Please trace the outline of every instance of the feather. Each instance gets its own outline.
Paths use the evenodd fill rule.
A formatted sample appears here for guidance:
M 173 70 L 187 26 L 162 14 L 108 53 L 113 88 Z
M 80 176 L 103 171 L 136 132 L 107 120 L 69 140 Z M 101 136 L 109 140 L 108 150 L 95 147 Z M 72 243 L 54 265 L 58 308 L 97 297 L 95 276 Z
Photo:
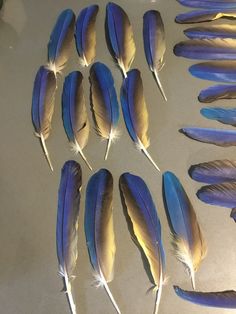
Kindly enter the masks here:
M 128 72 L 127 77 L 124 81 L 121 90 L 121 100 L 123 115 L 127 129 L 131 138 L 135 144 L 138 149 L 144 153 L 144 154 L 159 172 L 160 170 L 153 160 L 146 149 L 150 146 L 150 142 L 147 134 L 149 121 L 148 120 L 148 113 L 147 108 L 144 97 L 142 79 L 139 70 L 134 69 Z
M 200 112 L 205 117 L 212 120 L 216 120 L 222 123 L 232 125 L 232 126 L 236 126 L 236 110 L 235 108 L 229 109 L 228 107 L 228 109 L 216 107 L 217 108 L 202 108 Z
M 201 79 L 227 83 L 235 83 L 236 81 L 236 62 L 234 61 L 218 61 L 213 62 L 206 62 L 193 65 L 189 68 L 189 72 L 194 76 Z
M 227 39 L 217 38 L 215 39 L 190 40 L 181 42 L 174 47 L 174 52 L 176 56 L 184 57 L 190 59 L 194 59 L 203 60 L 201 59 L 210 60 L 236 60 L 236 39 Z
M 218 146 L 226 147 L 231 146 L 236 146 L 236 131 L 223 129 L 202 128 L 194 127 L 191 127 L 187 128 L 183 128 L 179 131 L 184 134 L 188 137 L 195 140 L 206 143 L 214 144 Z
M 172 172 L 165 172 L 163 176 L 163 197 L 167 216 L 173 240 L 172 243 L 176 258 L 184 264 L 191 278 L 193 288 L 195 289 L 195 273 L 199 268 L 201 261 L 205 258 L 207 251 L 206 244 L 201 232 L 194 209 L 183 187 L 177 177 Z
M 236 182 L 225 182 L 225 183 L 209 185 L 205 186 L 198 190 L 197 195 L 198 198 L 202 201 L 208 204 L 213 205 L 220 206 L 228 208 L 235 208 L 236 206 Z
M 184 24 L 195 23 L 205 22 L 217 20 L 221 18 L 225 18 L 234 19 L 236 18 L 236 10 L 231 10 L 223 9 L 225 10 L 216 9 L 213 9 L 209 10 L 199 10 L 189 11 L 189 12 L 177 15 L 175 19 L 176 23 Z
M 159 73 L 164 65 L 164 55 L 166 50 L 165 35 L 164 26 L 162 18 L 159 12 L 154 10 L 150 10 L 145 13 L 143 19 L 143 34 L 144 48 L 147 62 L 150 68 L 153 73 L 163 98 L 167 101 L 167 99 L 159 77 Z
M 88 66 L 94 61 L 96 54 L 96 33 L 95 26 L 97 14 L 99 9 L 98 5 L 90 5 L 82 10 L 79 14 L 76 22 L 76 26 L 75 35 L 77 51 L 79 56 L 80 63 L 84 66 Z
M 114 3 L 110 2 L 106 8 L 106 31 L 107 43 L 112 55 L 117 62 L 125 78 L 127 72 L 130 68 L 134 59 L 136 50 L 134 39 L 133 31 L 128 17 L 125 11 L 121 7 Z
M 74 71 L 67 76 L 65 80 L 63 88 L 62 101 L 62 114 L 64 127 L 69 141 L 71 145 L 72 149 L 76 154 L 80 153 L 81 156 L 89 168 L 92 170 L 91 166 L 87 160 L 83 152 L 84 147 L 87 145 L 89 134 L 89 123 L 86 110 L 84 92 L 82 84 L 83 77 L 81 73 L 77 71 Z
M 236 85 L 215 85 L 217 86 L 212 86 L 206 89 L 201 91 L 198 97 L 198 100 L 201 102 L 205 103 L 209 103 L 213 102 L 217 100 L 226 99 L 236 99 Z
M 77 247 L 78 231 L 78 223 L 80 200 L 80 193 L 82 182 L 82 175 L 80 165 L 74 161 L 67 161 L 62 168 L 60 185 L 58 195 L 58 200 L 57 223 L 56 232 L 57 252 L 59 267 L 59 273 L 63 278 L 68 300 L 72 314 L 76 314 L 76 308 L 73 297 L 71 283 L 75 275 L 74 273 L 76 265 L 78 253 Z
M 49 68 L 56 74 L 61 72 L 67 62 L 69 58 L 71 48 L 73 40 L 74 29 L 75 23 L 75 15 L 73 11 L 69 9 L 62 11 L 58 18 L 56 23 L 51 34 L 49 43 L 48 44 L 48 58 Z
M 229 181 L 236 181 L 236 160 L 230 160 L 224 159 L 226 160 L 216 160 L 208 162 L 200 163 L 201 164 L 192 165 L 189 170 L 189 174 L 191 178 L 199 182 L 202 182 L 210 184 L 214 184 L 221 183 Z
M 235 223 L 236 221 L 236 208 L 233 208 L 231 212 L 231 213 L 230 217 L 234 219 Z
M 53 171 L 53 168 L 45 142 L 49 136 L 51 129 L 51 124 L 54 108 L 55 95 L 56 87 L 56 78 L 53 72 L 49 70 L 43 66 L 41 66 L 38 71 L 34 82 L 32 102 L 32 120 L 35 130 L 35 135 L 40 139 L 43 150 L 46 158 L 51 170 Z
M 226 308 L 235 309 L 236 307 L 236 291 L 232 290 L 231 291 L 213 292 L 199 292 L 187 291 L 183 290 L 177 286 L 174 286 L 174 289 L 177 295 L 183 299 L 192 303 L 193 303 L 204 306 L 211 307 Z
M 114 299 L 108 286 L 108 282 L 111 282 L 113 278 L 115 254 L 116 248 L 115 243 L 113 223 L 112 201 L 113 195 L 113 179 L 111 174 L 107 169 L 102 169 L 91 177 L 88 183 L 86 191 L 85 216 L 84 225 L 87 245 L 91 264 L 94 270 L 96 278 L 98 282 L 98 286 L 103 286 L 105 289 L 113 305 L 118 313 L 121 313 Z
M 180 4 L 185 6 L 195 8 L 210 9 L 214 8 L 215 9 L 232 9 L 230 10 L 236 9 L 236 2 L 231 0 L 177 0 Z
M 95 127 L 98 135 L 107 140 L 107 147 L 105 155 L 105 160 L 107 159 L 109 151 L 111 144 L 119 135 L 117 129 L 119 118 L 119 108 L 116 91 L 114 85 L 114 80 L 111 72 L 108 67 L 104 64 L 97 62 L 91 67 L 90 74 L 91 92 L 91 96 L 92 110 L 95 123 Z
M 157 291 L 156 296 L 156 300 L 154 314 L 157 314 L 160 302 L 163 284 L 164 283 L 165 261 L 165 255 L 161 237 L 161 224 L 157 214 L 156 208 L 151 195 L 144 181 L 140 177 L 132 175 L 129 173 L 124 173 L 120 178 L 119 184 L 121 193 L 122 200 L 124 207 L 124 211 L 127 218 L 128 226 L 131 226 L 131 235 L 136 245 L 140 248 L 142 253 L 143 253 L 148 264 L 148 275 L 152 284 Z
M 184 30 L 184 33 L 188 38 L 193 39 L 204 39 L 209 38 L 207 39 L 218 38 L 232 38 L 236 39 L 236 25 L 224 24 L 220 25 L 202 26 L 190 28 Z M 236 7 L 236 3 L 235 1 L 235 5 Z

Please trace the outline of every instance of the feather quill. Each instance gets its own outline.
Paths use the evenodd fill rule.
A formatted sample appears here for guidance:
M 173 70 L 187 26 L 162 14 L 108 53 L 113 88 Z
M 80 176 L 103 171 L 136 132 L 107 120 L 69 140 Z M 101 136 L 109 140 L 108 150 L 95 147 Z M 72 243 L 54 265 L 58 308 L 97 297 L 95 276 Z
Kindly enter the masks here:
M 227 24 L 224 24 L 220 25 L 202 26 L 190 28 L 184 30 L 184 33 L 188 38 L 193 39 L 204 39 L 223 38 L 232 38 L 236 39 L 236 25 Z M 235 5 L 236 7 L 236 3 L 235 1 Z
M 78 253 L 77 247 L 78 229 L 78 223 L 80 200 L 80 193 L 82 182 L 82 175 L 80 165 L 74 161 L 67 161 L 64 165 L 61 172 L 61 178 L 58 196 L 57 226 L 56 230 L 57 252 L 59 267 L 59 274 L 63 277 L 65 289 L 72 314 L 76 314 L 76 306 L 73 297 L 71 283 L 74 277 L 74 273 L 76 265 Z
M 231 10 L 236 9 L 236 2 L 231 0 L 177 0 L 180 4 L 185 6 L 195 8 L 210 9 L 214 8 L 215 9 L 229 9 Z
M 187 128 L 183 128 L 179 131 L 188 137 L 197 141 L 203 142 L 206 143 L 214 144 L 218 146 L 226 147 L 231 146 L 236 146 L 236 131 L 223 129 L 202 128 L 194 127 L 191 127 Z
M 199 292 L 187 291 L 183 290 L 177 286 L 174 286 L 175 293 L 181 298 L 192 303 L 197 304 L 203 306 L 212 307 L 234 309 L 236 308 L 236 291 L 232 290 L 228 291 L 214 292 Z
M 92 170 L 91 166 L 87 160 L 83 152 L 84 147 L 87 145 L 89 134 L 89 123 L 86 110 L 84 92 L 82 84 L 83 77 L 81 73 L 77 71 L 75 71 L 66 76 L 63 88 L 62 101 L 62 115 L 64 127 L 65 130 L 73 151 L 77 154 L 79 153 L 89 168 Z
M 199 10 L 189 11 L 189 12 L 177 15 L 175 19 L 176 23 L 184 24 L 195 23 L 207 22 L 217 20 L 221 18 L 225 18 L 234 19 L 236 18 L 236 10 L 228 10 L 226 9 L 222 10 L 216 9 L 213 9 L 209 10 Z
M 166 49 L 165 34 L 163 21 L 160 13 L 154 10 L 150 10 L 145 13 L 143 19 L 143 32 L 144 48 L 147 62 L 150 68 L 153 73 L 158 86 L 163 97 L 167 102 L 167 99 L 159 77 L 159 73 L 164 65 L 164 56 Z
M 144 154 L 159 172 L 160 170 L 146 149 L 149 147 L 150 143 L 147 133 L 148 129 L 148 113 L 147 108 L 144 97 L 142 79 L 139 70 L 135 70 L 128 71 L 127 77 L 124 81 L 121 90 L 121 100 L 123 115 L 127 129 L 131 138 L 135 144 L 138 149 L 144 153 Z
M 165 172 L 163 176 L 163 195 L 166 212 L 169 224 L 173 239 L 172 245 L 177 259 L 183 263 L 187 270 L 191 278 L 193 288 L 195 289 L 195 273 L 199 268 L 201 261 L 205 258 L 207 250 L 205 241 L 202 234 L 194 209 L 183 187 L 177 177 L 172 172 Z
M 236 126 L 236 110 L 235 108 L 229 109 L 228 107 L 228 109 L 217 107 L 215 108 L 202 108 L 200 112 L 204 117 L 212 120 L 216 120 L 224 124 L 233 125 L 231 126 Z
M 128 220 L 128 226 L 132 226 L 130 231 L 136 245 L 140 248 L 148 263 L 148 275 L 152 284 L 157 291 L 156 296 L 156 300 L 154 314 L 157 314 L 160 302 L 164 280 L 165 264 L 165 256 L 161 236 L 161 224 L 157 214 L 156 208 L 151 195 L 144 181 L 139 177 L 125 172 L 120 178 L 119 185 L 125 214 Z
M 136 48 L 134 40 L 133 30 L 128 17 L 125 11 L 121 7 L 114 3 L 110 2 L 106 8 L 106 31 L 107 43 L 110 51 L 112 55 L 117 62 L 125 78 L 131 66 L 135 56 Z
M 99 9 L 98 5 L 92 5 L 83 9 L 80 13 L 77 19 L 76 24 L 75 36 L 76 42 L 77 51 L 79 56 L 80 63 L 84 66 L 88 66 L 94 61 L 96 54 L 96 33 L 95 26 L 97 14 Z
M 201 102 L 205 103 L 209 103 L 213 102 L 217 100 L 226 99 L 236 99 L 236 85 L 215 85 L 201 91 L 198 97 L 198 100 Z
M 199 182 L 201 182 L 211 184 L 216 184 L 225 182 L 236 181 L 236 160 L 230 160 L 226 159 L 224 160 L 216 160 L 208 162 L 200 163 L 201 164 L 192 165 L 189 170 L 189 174 L 191 178 Z
M 105 155 L 105 160 L 107 159 L 111 144 L 118 136 L 117 126 L 119 119 L 119 108 L 116 91 L 114 85 L 114 80 L 111 72 L 107 66 L 101 63 L 97 62 L 91 68 L 90 72 L 91 94 L 91 99 L 93 116 L 95 123 L 95 127 L 98 135 L 107 140 L 107 147 Z
M 206 62 L 193 65 L 189 68 L 189 72 L 194 76 L 201 79 L 227 83 L 235 83 L 236 81 L 236 61 L 216 61 L 214 62 Z
M 31 112 L 32 116 L 32 120 L 35 130 L 35 135 L 40 139 L 43 150 L 47 161 L 51 170 L 53 171 L 53 169 L 49 154 L 46 145 L 45 141 L 49 136 L 51 129 L 51 123 L 54 109 L 54 105 L 56 86 L 56 78 L 53 72 L 49 70 L 43 66 L 41 66 L 38 71 L 34 83 L 32 101 L 32 110 Z
M 62 11 L 59 16 L 51 34 L 49 43 L 48 44 L 48 61 L 49 65 L 48 66 L 55 74 L 60 73 L 65 66 L 69 58 L 71 48 L 73 40 L 75 21 L 75 15 L 73 11 L 69 9 Z
M 96 278 L 98 282 L 98 286 L 103 286 L 105 289 L 117 313 L 121 313 L 118 307 L 107 284 L 113 280 L 115 253 L 116 250 L 113 223 L 112 200 L 113 194 L 113 179 L 111 174 L 107 169 L 102 169 L 91 177 L 88 183 L 86 191 L 85 218 L 84 225 L 87 245 L 91 264 L 94 270 Z

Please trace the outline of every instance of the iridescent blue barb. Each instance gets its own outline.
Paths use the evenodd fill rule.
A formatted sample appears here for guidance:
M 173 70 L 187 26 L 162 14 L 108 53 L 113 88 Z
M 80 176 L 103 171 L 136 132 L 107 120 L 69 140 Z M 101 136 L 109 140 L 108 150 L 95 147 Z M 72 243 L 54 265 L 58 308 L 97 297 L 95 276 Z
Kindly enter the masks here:
M 209 103 L 213 102 L 217 100 L 224 99 L 236 99 L 236 85 L 215 85 L 217 86 L 212 86 L 208 88 L 201 91 L 198 97 L 199 101 L 205 103 Z
M 213 108 L 208 107 L 210 108 L 202 108 L 200 111 L 202 115 L 206 118 L 213 120 L 216 120 L 222 123 L 230 125 L 236 126 L 236 108 L 229 109 L 217 107 Z
M 228 0 L 177 0 L 181 5 L 194 8 L 210 9 L 214 8 L 215 9 L 224 9 L 222 10 L 229 9 L 236 9 L 236 1 Z

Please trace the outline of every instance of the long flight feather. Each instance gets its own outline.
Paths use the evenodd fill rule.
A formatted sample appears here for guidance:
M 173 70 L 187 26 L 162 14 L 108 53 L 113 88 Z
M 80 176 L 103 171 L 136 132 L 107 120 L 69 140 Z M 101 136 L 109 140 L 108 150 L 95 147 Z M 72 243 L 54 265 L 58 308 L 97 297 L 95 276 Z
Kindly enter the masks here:
M 232 38 L 236 39 L 236 25 L 226 24 L 220 24 L 222 25 L 217 25 L 203 26 L 195 27 L 184 30 L 184 33 L 188 38 L 193 39 L 199 39 L 226 38 Z M 236 7 L 236 3 L 235 1 L 235 5 Z
M 193 288 L 195 289 L 195 273 L 199 268 L 201 261 L 205 258 L 207 250 L 205 241 L 198 223 L 195 211 L 183 187 L 177 177 L 172 172 L 165 172 L 163 176 L 163 195 L 166 212 L 173 240 L 172 243 L 176 257 L 180 261 L 184 264 L 191 278 Z
M 224 160 L 216 160 L 193 165 L 190 167 L 189 172 L 190 177 L 196 181 L 211 184 L 216 184 L 225 182 L 236 181 L 236 160 L 230 160 L 226 159 Z
M 114 3 L 110 2 L 106 8 L 106 25 L 105 23 L 106 31 L 107 43 L 110 51 L 112 55 L 117 62 L 125 78 L 131 66 L 135 56 L 136 48 L 134 40 L 133 30 L 129 19 L 125 11 L 121 7 Z
M 224 124 L 233 125 L 231 126 L 236 126 L 236 109 L 234 108 L 223 108 L 218 107 L 214 108 L 202 108 L 200 111 L 201 114 L 205 117 L 212 120 L 216 120 Z
M 113 179 L 111 174 L 107 169 L 102 169 L 91 177 L 88 183 L 86 191 L 85 218 L 84 225 L 87 245 L 91 264 L 94 270 L 96 278 L 98 282 L 98 286 L 103 286 L 105 289 L 117 313 L 120 313 L 118 306 L 111 293 L 108 284 L 113 278 L 115 254 L 116 250 L 113 223 L 112 201 L 113 195 Z
M 85 156 L 83 152 L 84 147 L 87 145 L 89 134 L 89 124 L 85 102 L 84 92 L 82 84 L 83 77 L 81 73 L 77 71 L 73 71 L 65 79 L 63 88 L 62 101 L 62 114 L 64 127 L 69 141 L 71 145 L 72 149 L 76 154 L 80 153 L 81 156 L 89 168 L 92 170 L 92 168 Z
M 151 282 L 154 286 L 154 289 L 157 290 L 154 314 L 157 314 L 160 302 L 165 273 L 165 255 L 161 237 L 161 224 L 157 214 L 156 208 L 148 188 L 143 180 L 139 177 L 125 172 L 120 178 L 119 185 L 125 214 L 127 218 L 128 226 L 132 226 L 130 231 L 136 245 L 140 248 L 148 263 L 148 276 Z
M 38 71 L 34 82 L 32 102 L 32 110 L 31 112 L 32 116 L 32 120 L 35 130 L 35 135 L 40 139 L 43 150 L 48 163 L 51 170 L 53 171 L 53 169 L 49 154 L 46 145 L 45 141 L 49 136 L 51 129 L 51 123 L 54 109 L 54 105 L 56 86 L 56 78 L 53 72 L 49 70 L 43 66 L 41 66 Z
M 107 147 L 105 155 L 105 160 L 107 159 L 111 144 L 118 136 L 117 126 L 119 119 L 119 108 L 116 91 L 114 85 L 114 80 L 111 72 L 108 67 L 104 64 L 97 62 L 91 67 L 90 74 L 91 92 L 91 96 L 92 110 L 95 123 L 95 127 L 98 135 L 107 140 Z
M 92 5 L 85 8 L 80 12 L 76 22 L 76 26 L 75 35 L 77 51 L 79 56 L 80 63 L 84 66 L 88 66 L 94 61 L 96 54 L 96 31 L 95 26 L 97 14 L 99 9 L 98 5 Z
M 236 99 L 236 85 L 215 85 L 201 91 L 198 97 L 198 100 L 201 102 L 205 103 L 209 103 L 213 102 L 217 100 L 226 99 Z
M 167 101 L 167 99 L 159 77 L 159 73 L 164 65 L 164 56 L 166 49 L 165 34 L 163 21 L 160 12 L 154 10 L 150 10 L 145 13 L 143 19 L 143 34 L 144 48 L 147 62 L 150 68 L 153 73 L 163 98 Z
M 80 200 L 80 193 L 82 182 L 82 175 L 80 165 L 74 161 L 67 161 L 64 165 L 61 172 L 61 178 L 58 196 L 57 226 L 56 231 L 57 252 L 59 268 L 59 274 L 63 277 L 65 289 L 72 314 L 76 314 L 76 307 L 72 293 L 72 288 L 71 283 L 75 275 L 74 272 L 75 271 L 78 253 L 77 245 L 78 233 L 78 224 Z
M 73 11 L 69 9 L 62 11 L 58 18 L 51 34 L 49 43 L 48 44 L 48 66 L 55 74 L 60 73 L 65 66 L 69 58 L 70 54 L 71 47 L 73 42 L 74 31 L 75 21 L 75 15 Z
M 124 81 L 121 90 L 121 100 L 123 115 L 127 129 L 131 138 L 135 144 L 138 149 L 141 150 L 158 171 L 160 170 L 146 149 L 149 147 L 150 143 L 147 133 L 148 129 L 148 113 L 147 108 L 144 97 L 142 79 L 139 70 L 135 70 L 128 71 L 127 77 Z
M 184 134 L 188 137 L 197 141 L 198 141 L 206 143 L 214 144 L 218 146 L 226 147 L 231 146 L 236 146 L 236 131 L 232 130 L 220 129 L 205 128 L 193 127 L 189 127 L 187 128 L 183 128 L 179 131 Z
M 234 19 L 236 18 L 236 10 L 231 10 L 223 9 L 225 10 L 216 9 L 213 9 L 209 10 L 197 10 L 191 11 L 177 15 L 175 21 L 182 24 L 197 23 L 212 21 L 217 20 L 221 18 L 225 18 Z
M 175 293 L 181 298 L 192 303 L 203 306 L 212 307 L 232 309 L 236 309 L 236 291 L 232 290 L 228 291 L 214 292 L 196 292 L 183 290 L 177 286 L 174 286 Z
M 210 9 L 214 8 L 215 9 L 229 9 L 231 10 L 236 9 L 236 2 L 231 0 L 177 0 L 181 5 L 194 8 Z

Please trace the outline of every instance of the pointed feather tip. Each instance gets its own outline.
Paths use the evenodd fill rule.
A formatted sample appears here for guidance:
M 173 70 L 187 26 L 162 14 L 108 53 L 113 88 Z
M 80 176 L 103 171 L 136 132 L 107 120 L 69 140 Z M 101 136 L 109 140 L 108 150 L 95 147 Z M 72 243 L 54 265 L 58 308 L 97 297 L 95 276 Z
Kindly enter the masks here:
M 231 212 L 230 216 L 236 223 L 236 208 L 233 208 Z

